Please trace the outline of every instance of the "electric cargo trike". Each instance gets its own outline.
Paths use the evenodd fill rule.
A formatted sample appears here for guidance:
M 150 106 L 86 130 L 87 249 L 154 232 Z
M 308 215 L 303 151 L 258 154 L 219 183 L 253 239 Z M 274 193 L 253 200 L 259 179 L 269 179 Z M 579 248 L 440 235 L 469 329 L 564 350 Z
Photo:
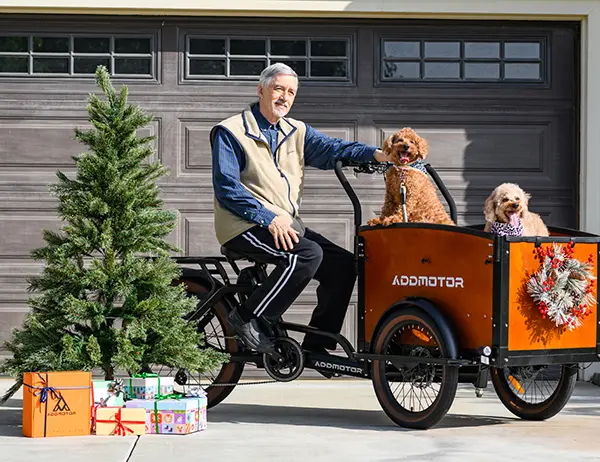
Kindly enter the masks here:
M 344 165 L 338 160 L 334 171 L 352 203 L 354 214 L 354 249 L 357 278 L 356 338 L 354 342 L 344 337 L 281 319 L 274 327 L 277 354 L 260 354 L 246 348 L 237 338 L 227 320 L 228 313 L 242 303 L 268 273 L 265 265 L 245 259 L 225 249 L 221 249 L 222 255 L 206 257 L 175 257 L 182 269 L 182 277 L 173 284 L 184 284 L 188 293 L 198 298 L 197 309 L 187 316 L 189 322 L 195 322 L 210 347 L 229 353 L 230 360 L 208 376 L 196 377 L 183 370 L 176 371 L 175 383 L 183 387 L 197 383 L 204 387 L 211 408 L 226 398 L 237 384 L 247 363 L 264 369 L 273 381 L 289 382 L 298 378 L 305 369 L 310 369 L 371 380 L 379 403 L 391 420 L 401 427 L 425 429 L 436 425 L 446 414 L 454 400 L 458 383 L 473 384 L 477 396 L 481 396 L 490 379 L 501 402 L 514 414 L 522 419 L 541 420 L 554 416 L 565 406 L 574 389 L 579 363 L 596 362 L 599 357 L 597 305 L 597 288 L 593 283 L 588 291 L 593 300 L 581 325 L 572 329 L 556 325 L 539 308 L 527 291 L 528 281 L 540 266 L 535 253 L 543 250 L 568 248 L 573 257 L 589 262 L 589 270 L 596 278 L 600 236 L 574 230 L 550 227 L 551 237 L 506 237 L 484 232 L 484 225 L 454 226 L 419 223 L 399 223 L 388 226 L 362 226 L 361 205 L 343 170 L 347 167 L 358 173 L 384 173 L 392 164 Z M 339 348 L 331 354 L 316 354 L 304 351 L 291 334 L 298 336 L 309 331 L 336 339 Z M 451 216 L 456 224 L 456 207 L 453 199 L 435 170 L 428 164 L 427 169 L 448 205 Z

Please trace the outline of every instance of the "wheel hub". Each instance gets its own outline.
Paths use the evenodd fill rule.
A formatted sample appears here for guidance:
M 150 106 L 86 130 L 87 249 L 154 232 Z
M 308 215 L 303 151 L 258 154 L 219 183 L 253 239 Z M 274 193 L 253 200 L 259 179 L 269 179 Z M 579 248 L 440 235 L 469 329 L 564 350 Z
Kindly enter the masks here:
M 422 389 L 428 388 L 432 383 L 434 379 L 434 366 L 426 364 L 417 364 L 407 375 L 409 380 L 413 386 Z M 432 357 L 432 356 L 429 350 L 421 346 L 418 346 L 411 350 L 409 356 L 428 357 Z

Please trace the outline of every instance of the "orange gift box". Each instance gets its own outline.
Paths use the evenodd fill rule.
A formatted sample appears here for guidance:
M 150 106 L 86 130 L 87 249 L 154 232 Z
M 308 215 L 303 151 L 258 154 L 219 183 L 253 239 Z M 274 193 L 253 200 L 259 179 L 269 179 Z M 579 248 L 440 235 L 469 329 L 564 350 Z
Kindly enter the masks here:
M 117 435 L 121 436 L 140 435 L 145 434 L 146 414 L 146 410 L 142 408 L 103 407 L 96 408 L 96 435 Z
M 91 373 L 82 371 L 61 371 L 59 372 L 26 372 L 23 376 L 23 436 L 30 437 L 77 436 L 90 434 L 91 404 L 90 399 Z

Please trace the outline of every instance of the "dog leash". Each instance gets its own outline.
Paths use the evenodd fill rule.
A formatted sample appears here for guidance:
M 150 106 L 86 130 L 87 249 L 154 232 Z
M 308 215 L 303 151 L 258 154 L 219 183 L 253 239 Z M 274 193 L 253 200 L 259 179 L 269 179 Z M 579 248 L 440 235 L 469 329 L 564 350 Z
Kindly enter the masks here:
M 401 167 L 395 167 L 400 169 L 400 201 L 402 209 L 403 219 L 404 222 L 408 222 L 408 219 L 406 205 L 406 196 L 407 192 L 404 180 L 405 178 L 405 170 Z

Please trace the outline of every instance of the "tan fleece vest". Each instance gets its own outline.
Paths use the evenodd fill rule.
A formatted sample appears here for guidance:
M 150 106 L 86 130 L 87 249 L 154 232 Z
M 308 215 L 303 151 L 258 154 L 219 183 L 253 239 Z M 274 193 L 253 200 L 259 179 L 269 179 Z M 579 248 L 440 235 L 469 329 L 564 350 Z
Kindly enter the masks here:
M 303 234 L 304 226 L 298 216 L 298 210 L 300 205 L 304 179 L 304 144 L 306 127 L 303 122 L 290 118 L 280 119 L 280 129 L 278 133 L 276 163 L 266 139 L 261 133 L 257 122 L 250 108 L 248 106 L 243 112 L 226 119 L 217 125 L 225 128 L 237 139 L 245 153 L 245 165 L 240 174 L 241 183 L 253 196 L 267 208 L 278 215 L 285 215 L 293 219 L 293 227 Z M 221 245 L 257 224 L 237 216 L 226 209 L 214 198 L 214 222 L 216 237 Z

